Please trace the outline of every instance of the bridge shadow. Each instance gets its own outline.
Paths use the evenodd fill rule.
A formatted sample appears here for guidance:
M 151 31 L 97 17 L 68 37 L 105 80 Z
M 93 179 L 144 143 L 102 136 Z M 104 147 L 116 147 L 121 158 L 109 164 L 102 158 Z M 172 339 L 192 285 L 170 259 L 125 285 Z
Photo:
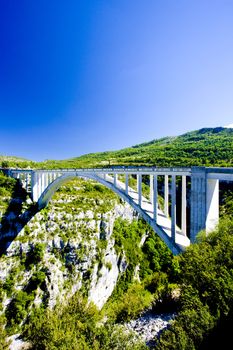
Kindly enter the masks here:
M 19 233 L 35 214 L 39 211 L 37 204 L 32 203 L 28 205 L 26 201 L 28 198 L 28 194 L 21 184 L 18 179 L 15 184 L 11 199 L 3 216 L 0 223 L 0 257 L 6 253 L 7 249 L 15 239 Z

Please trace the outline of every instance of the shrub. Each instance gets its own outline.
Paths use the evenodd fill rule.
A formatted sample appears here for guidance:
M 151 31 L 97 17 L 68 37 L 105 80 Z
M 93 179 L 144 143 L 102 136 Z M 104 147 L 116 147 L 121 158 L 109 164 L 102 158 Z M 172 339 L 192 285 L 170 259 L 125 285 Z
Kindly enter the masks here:
M 36 243 L 31 249 L 28 254 L 26 260 L 25 265 L 30 268 L 32 265 L 37 264 L 43 260 L 44 255 L 44 251 L 45 247 L 44 244 L 40 243 Z
M 27 315 L 27 311 L 28 307 L 32 301 L 33 299 L 33 295 L 29 295 L 25 292 L 23 291 L 19 291 L 12 300 L 8 306 L 5 313 L 7 320 L 7 327 L 9 328 L 13 327 L 14 330 L 15 325 L 18 325 Z
M 118 322 L 122 322 L 127 321 L 138 316 L 144 309 L 149 307 L 152 302 L 153 298 L 152 294 L 145 290 L 141 284 L 132 284 L 126 292 L 120 296 L 117 300 L 112 303 L 107 311 L 108 315 L 114 320 Z

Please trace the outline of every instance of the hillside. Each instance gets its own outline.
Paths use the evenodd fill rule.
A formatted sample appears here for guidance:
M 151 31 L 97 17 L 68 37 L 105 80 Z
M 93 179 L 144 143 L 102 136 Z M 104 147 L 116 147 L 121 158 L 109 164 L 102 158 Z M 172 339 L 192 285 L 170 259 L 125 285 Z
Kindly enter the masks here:
M 148 166 L 152 165 L 163 166 L 226 166 L 233 166 L 233 128 L 223 127 L 217 127 L 215 128 L 203 128 L 199 130 L 192 131 L 176 137 L 165 137 L 147 142 L 120 150 L 86 154 L 78 157 L 62 160 L 47 160 L 43 162 L 35 162 L 15 157 L 0 157 L 0 161 L 4 166 L 41 168 L 68 168 L 91 167 L 101 167 L 117 165 L 143 165 Z
M 145 143 L 117 151 L 96 153 L 84 155 L 80 157 L 56 162 L 49 161 L 43 164 L 44 166 L 75 167 L 82 167 L 118 165 L 137 165 L 178 166 L 195 166 L 199 165 L 214 166 L 233 166 L 233 129 L 218 127 L 220 128 L 206 128 L 186 133 L 180 136 L 174 137 L 167 137 Z

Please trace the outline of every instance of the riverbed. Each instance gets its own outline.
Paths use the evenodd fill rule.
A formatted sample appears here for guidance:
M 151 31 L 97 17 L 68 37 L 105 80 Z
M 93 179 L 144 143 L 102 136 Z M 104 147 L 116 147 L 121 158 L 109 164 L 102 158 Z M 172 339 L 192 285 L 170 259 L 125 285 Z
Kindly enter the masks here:
M 155 345 L 155 341 L 154 341 L 161 331 L 167 328 L 170 323 L 174 320 L 176 314 L 172 313 L 155 314 L 150 311 L 148 311 L 140 317 L 125 324 L 126 329 L 136 332 L 144 342 L 145 342 L 148 347 Z

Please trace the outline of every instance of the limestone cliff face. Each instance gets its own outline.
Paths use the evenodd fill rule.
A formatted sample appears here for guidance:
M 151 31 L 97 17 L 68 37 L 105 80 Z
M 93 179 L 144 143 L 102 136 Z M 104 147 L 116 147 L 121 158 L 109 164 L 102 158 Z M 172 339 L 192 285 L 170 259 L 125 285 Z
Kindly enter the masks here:
M 93 270 L 88 296 L 90 301 L 93 301 L 98 308 L 102 308 L 102 307 L 108 298 L 112 293 L 117 281 L 119 273 L 124 272 L 127 267 L 127 263 L 125 257 L 119 257 L 116 252 L 114 246 L 114 238 L 112 238 L 113 229 L 114 221 L 117 217 L 121 217 L 132 221 L 133 217 L 133 212 L 130 206 L 125 204 L 126 205 L 117 205 L 114 209 L 113 215 L 110 214 L 108 219 L 105 218 L 101 223 L 102 229 L 102 235 L 105 234 L 106 243 L 106 247 L 103 253 L 103 259 L 102 257 L 101 268 L 100 266 L 100 262 L 95 263 Z M 101 233 L 99 238 L 101 240 Z
M 5 256 L 1 256 L 0 273 L 0 279 L 3 284 L 9 283 L 11 291 L 3 296 L 3 309 L 7 308 L 14 294 L 21 290 L 26 291 L 34 286 L 35 292 L 34 304 L 44 303 L 52 309 L 57 301 L 69 297 L 82 288 L 88 296 L 88 300 L 94 302 L 98 308 L 101 308 L 112 293 L 117 281 L 119 274 L 127 268 L 126 258 L 118 256 L 114 247 L 113 227 L 115 219 L 119 217 L 132 221 L 135 214 L 128 204 L 113 200 L 111 202 L 111 208 L 103 213 L 98 213 L 98 207 L 94 210 L 85 208 L 84 210 L 66 210 L 66 205 L 73 198 L 66 195 L 65 199 L 60 196 L 53 200 L 48 207 L 35 215 L 20 231 L 8 248 Z M 44 277 L 36 286 L 34 282 L 38 280 L 38 272 Z M 6 236 L 14 235 L 10 226 Z M 14 216 L 14 213 L 8 215 Z

